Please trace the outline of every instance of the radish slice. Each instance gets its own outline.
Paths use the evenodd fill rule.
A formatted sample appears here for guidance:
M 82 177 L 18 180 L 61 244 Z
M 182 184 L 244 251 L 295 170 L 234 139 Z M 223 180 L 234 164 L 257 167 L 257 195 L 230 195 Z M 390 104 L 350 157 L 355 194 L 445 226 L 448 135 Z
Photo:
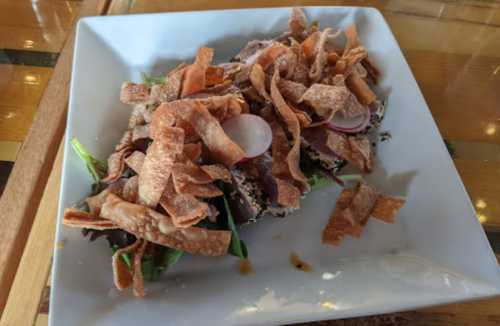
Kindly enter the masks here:
M 347 118 L 343 117 L 339 112 L 332 118 L 328 124 L 328 126 L 330 129 L 346 133 L 354 133 L 359 132 L 365 129 L 369 125 L 371 115 L 368 109 L 365 114 L 352 118 Z
M 222 123 L 222 127 L 228 137 L 242 148 L 245 152 L 245 158 L 252 158 L 261 155 L 269 148 L 272 142 L 272 131 L 268 123 L 259 116 L 251 114 L 240 114 L 229 119 Z

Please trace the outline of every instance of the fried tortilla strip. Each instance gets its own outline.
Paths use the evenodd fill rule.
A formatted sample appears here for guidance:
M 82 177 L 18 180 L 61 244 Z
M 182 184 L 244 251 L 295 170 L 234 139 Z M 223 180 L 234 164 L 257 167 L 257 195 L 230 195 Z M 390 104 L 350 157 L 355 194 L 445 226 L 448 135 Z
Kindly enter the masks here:
M 196 58 L 194 63 L 190 65 L 185 74 L 185 77 L 181 92 L 181 97 L 185 97 L 193 94 L 203 90 L 207 87 L 206 82 L 206 73 L 209 66 L 213 58 L 214 52 L 211 48 L 202 47 L 198 49 Z
M 145 297 L 144 283 L 142 271 L 142 259 L 148 244 L 148 241 L 143 240 L 141 244 L 135 253 L 133 259 L 133 292 L 136 297 Z
M 130 82 L 126 82 L 122 84 L 120 94 L 120 99 L 122 103 L 131 105 L 144 104 L 149 104 L 150 90 L 146 85 L 142 84 L 137 84 Z
M 125 158 L 130 152 L 130 148 L 126 147 L 121 150 L 110 155 L 108 159 L 108 175 L 100 181 L 107 183 L 111 183 L 117 181 L 122 175 L 124 171 L 125 167 Z
M 107 196 L 110 192 L 109 188 L 105 189 L 98 194 L 93 196 L 87 197 L 85 200 L 89 208 L 90 215 L 93 216 L 99 216 L 100 212 L 100 210 L 105 201 Z M 116 194 L 120 195 L 121 191 Z
M 277 197 L 276 202 L 284 207 L 292 208 L 297 209 L 300 207 L 300 199 L 301 195 L 300 190 L 289 182 L 278 178 L 276 178 L 277 192 Z
M 405 202 L 404 200 L 384 194 L 380 194 L 371 213 L 371 216 L 384 222 L 389 223 L 395 223 L 395 218 L 399 210 L 404 206 Z
M 144 206 L 130 203 L 120 199 L 117 195 L 110 194 L 107 199 L 101 213 L 102 217 L 114 222 L 123 229 L 139 238 L 142 238 L 154 243 L 190 253 L 211 256 L 221 256 L 226 254 L 231 240 L 231 231 L 209 230 L 195 227 L 181 228 L 175 227 L 171 218 L 159 213 L 154 210 Z
M 307 19 L 302 9 L 297 7 L 294 7 L 290 16 L 288 23 L 292 36 L 300 39 L 306 30 L 307 28 Z
M 287 100 L 292 102 L 293 103 L 298 103 L 304 94 L 307 90 L 307 87 L 300 83 L 285 79 L 280 79 L 278 83 L 278 87 L 283 97 Z
M 135 173 L 139 174 L 142 168 L 146 155 L 143 153 L 139 151 L 134 151 L 133 153 L 126 158 L 125 157 L 125 162 L 129 168 L 131 168 Z
M 252 84 L 252 86 L 256 89 L 260 96 L 264 98 L 265 100 L 270 102 L 272 100 L 271 99 L 265 87 L 265 82 L 266 76 L 264 71 L 262 67 L 257 63 L 252 66 L 250 73 L 250 80 Z
M 346 87 L 320 84 L 313 84 L 303 95 L 300 101 L 305 103 L 314 109 L 315 113 L 322 118 L 330 118 L 338 111 L 343 109 L 346 105 L 346 103 L 351 93 L 349 91 Z
M 351 136 L 347 137 L 344 135 L 334 132 L 330 130 L 326 130 L 327 133 L 326 146 L 337 155 L 346 160 L 352 164 L 363 172 L 370 172 L 373 167 L 373 155 L 371 152 L 370 143 L 366 136 Z
M 130 254 L 131 252 L 133 255 L 144 241 L 141 239 L 137 239 L 134 243 L 124 248 L 118 250 L 113 254 L 112 259 L 113 278 L 115 286 L 119 290 L 123 290 L 129 288 L 133 283 L 133 274 L 128 267 L 126 263 L 122 260 L 122 255 Z
M 172 171 L 173 180 L 175 187 L 178 191 L 183 186 L 188 183 L 202 184 L 206 184 L 210 183 L 214 180 L 197 165 L 189 161 L 185 163 L 176 162 L 173 166 Z
M 290 46 L 290 50 L 294 52 L 296 56 L 296 61 L 293 73 L 290 73 L 293 75 L 288 79 L 305 85 L 309 83 L 308 76 L 309 71 L 308 64 L 306 57 L 304 53 L 300 44 Z M 287 77 L 288 78 L 288 74 Z
M 324 68 L 327 62 L 327 53 L 325 49 L 325 45 L 328 38 L 330 34 L 333 30 L 330 28 L 325 28 L 321 34 L 318 41 L 316 45 L 315 58 L 313 63 L 309 72 L 309 76 L 310 80 L 314 82 L 318 82 L 322 77 Z
M 115 229 L 120 228 L 114 223 L 106 219 L 100 218 L 94 216 L 89 213 L 72 208 L 67 208 L 64 212 L 63 220 L 63 224 L 70 227 L 83 228 L 98 230 L 102 230 Z
M 310 126 L 312 122 L 312 120 L 310 116 L 306 112 L 299 109 L 298 109 L 292 105 L 289 105 L 290 109 L 295 113 L 298 120 L 301 128 L 306 128 Z
M 184 146 L 183 153 L 187 159 L 188 159 L 193 162 L 194 162 L 198 161 L 201 156 L 202 152 L 202 147 L 201 142 L 196 142 L 198 143 L 185 144 Z
M 118 143 L 115 147 L 115 152 L 118 152 L 133 145 L 132 142 L 133 132 L 130 130 L 126 130 L 128 131 L 125 131 L 122 137 Z
M 276 68 L 271 81 L 271 96 L 277 112 L 286 125 L 293 138 L 293 145 L 287 156 L 287 161 L 292 178 L 297 182 L 302 192 L 307 192 L 310 188 L 307 179 L 302 172 L 299 165 L 300 159 L 300 124 L 295 114 L 286 103 L 278 89 L 277 85 L 279 78 L 279 72 Z
M 135 126 L 132 130 L 132 134 L 131 141 L 134 143 L 139 140 L 151 138 L 150 133 L 150 128 L 148 124 L 143 125 Z
M 363 228 L 363 226 L 357 225 L 353 227 L 351 223 L 340 216 L 342 211 L 348 207 L 351 202 L 354 195 L 356 191 L 349 189 L 344 189 L 341 193 L 338 199 L 334 210 L 323 232 L 322 237 L 322 243 L 338 246 L 340 242 L 345 235 L 360 235 Z
M 151 129 L 156 130 L 155 126 L 164 124 L 163 119 L 169 121 L 172 114 L 185 121 L 189 122 L 208 148 L 214 158 L 228 166 L 231 166 L 245 157 L 245 152 L 227 136 L 217 120 L 208 110 L 201 100 L 181 100 L 162 104 L 156 109 Z
M 160 204 L 167 212 L 171 217 L 173 224 L 177 227 L 182 228 L 189 227 L 197 223 L 207 217 L 210 211 L 207 203 L 198 200 L 192 195 L 184 193 L 178 193 L 171 182 L 170 182 L 160 200 Z
M 158 103 L 168 102 L 173 101 L 179 99 L 182 86 L 187 69 L 188 71 L 188 67 L 186 64 L 182 63 L 167 74 L 167 80 L 166 84 L 162 85 L 153 85 L 151 89 L 151 102 Z
M 342 210 L 339 216 L 350 222 L 352 226 L 361 225 L 365 225 L 374 207 L 378 197 L 378 194 L 375 189 L 367 184 L 363 181 L 358 183 L 356 188 L 355 193 L 348 207 Z
M 353 71 L 346 79 L 346 84 L 349 89 L 357 98 L 360 103 L 366 106 L 368 106 L 374 102 L 377 99 L 375 94 L 370 88 L 363 78 L 362 79 L 357 71 Z
M 224 80 L 224 68 L 220 66 L 210 66 L 206 68 L 205 83 L 206 87 L 213 86 L 222 83 Z
M 169 179 L 176 155 L 182 153 L 184 140 L 184 132 L 181 128 L 167 127 L 162 130 L 157 131 L 153 142 L 148 149 L 143 165 L 139 174 L 139 202 L 150 207 L 155 207 L 158 203 L 163 193 Z

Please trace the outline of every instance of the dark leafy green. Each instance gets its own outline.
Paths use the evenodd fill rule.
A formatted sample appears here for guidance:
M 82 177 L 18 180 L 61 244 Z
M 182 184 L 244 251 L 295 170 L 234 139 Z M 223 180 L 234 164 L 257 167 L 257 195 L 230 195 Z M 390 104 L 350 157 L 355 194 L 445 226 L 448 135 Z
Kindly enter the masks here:
M 101 161 L 94 158 L 84 146 L 74 137 L 71 141 L 72 148 L 73 148 L 80 158 L 85 163 L 87 168 L 95 182 L 99 183 L 101 179 L 106 175 L 107 171 L 107 166 L 106 162 Z
M 308 178 L 308 181 L 310 185 L 312 190 L 320 189 L 331 184 L 332 180 L 323 174 L 317 173 L 319 174 L 314 174 Z
M 242 259 L 246 259 L 248 256 L 248 251 L 244 242 L 240 240 L 234 220 L 232 214 L 230 210 L 227 199 L 225 194 L 223 198 L 224 202 L 224 207 L 226 212 L 227 218 L 227 225 L 229 229 L 232 233 L 231 241 L 229 249 L 229 253 Z
M 151 86 L 157 84 L 166 84 L 166 80 L 167 81 L 165 76 L 150 76 L 143 72 L 141 72 L 141 78 L 144 84 L 145 84 L 150 87 Z

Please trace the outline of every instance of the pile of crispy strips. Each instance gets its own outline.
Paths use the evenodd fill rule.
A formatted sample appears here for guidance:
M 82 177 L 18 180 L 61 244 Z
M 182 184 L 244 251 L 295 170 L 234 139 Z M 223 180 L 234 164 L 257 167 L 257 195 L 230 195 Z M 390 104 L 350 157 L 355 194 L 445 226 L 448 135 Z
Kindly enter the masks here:
M 357 168 L 363 175 L 373 170 L 373 155 L 369 140 L 363 133 L 347 134 L 334 131 L 327 124 L 336 113 L 350 119 L 365 113 L 378 101 L 370 86 L 378 81 L 379 73 L 369 59 L 365 48 L 360 45 L 355 26 L 334 32 L 331 27 L 320 30 L 317 23 L 308 24 L 304 11 L 294 7 L 289 22 L 289 30 L 275 39 L 250 42 L 231 62 L 212 65 L 213 49 L 200 48 L 193 64 L 181 64 L 166 74 L 166 82 L 147 84 L 123 83 L 120 100 L 133 106 L 128 128 L 108 160 L 108 174 L 102 181 L 108 186 L 97 195 L 87 198 L 88 212 L 72 208 L 65 211 L 63 223 L 69 226 L 100 230 L 121 229 L 136 237 L 133 243 L 117 250 L 113 256 L 114 281 L 118 289 L 133 287 L 136 296 L 144 296 L 141 259 L 150 246 L 160 245 L 194 254 L 216 256 L 227 254 L 231 239 L 231 231 L 209 229 L 197 226 L 203 220 L 216 220 L 219 213 L 208 199 L 224 195 L 217 184 L 233 184 L 233 168 L 245 169 L 249 175 L 255 174 L 255 165 L 265 156 L 271 162 L 268 177 L 274 190 L 266 196 L 267 205 L 290 210 L 298 209 L 301 197 L 311 189 L 308 180 L 301 169 L 301 142 L 313 143 L 321 154 L 327 153 Z M 354 188 L 343 190 L 323 235 L 323 243 L 337 245 L 345 235 L 359 237 L 370 216 L 391 223 L 404 201 L 380 193 L 362 181 Z M 245 159 L 245 151 L 227 136 L 221 125 L 226 120 L 243 113 L 257 114 L 268 122 L 273 132 L 272 147 L 260 157 Z M 119 257 L 125 253 L 133 254 L 133 266 L 127 266 Z

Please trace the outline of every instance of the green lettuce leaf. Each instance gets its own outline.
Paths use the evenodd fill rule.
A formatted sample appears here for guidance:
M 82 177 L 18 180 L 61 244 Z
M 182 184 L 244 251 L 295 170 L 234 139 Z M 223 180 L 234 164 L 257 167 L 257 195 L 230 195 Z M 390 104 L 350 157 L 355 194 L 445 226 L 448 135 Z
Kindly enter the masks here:
M 81 143 L 74 137 L 71 141 L 72 149 L 77 153 L 80 158 L 85 164 L 93 179 L 97 184 L 107 173 L 107 163 L 99 160 L 95 159 Z
M 234 220 L 232 214 L 230 210 L 227 199 L 225 194 L 223 198 L 224 202 L 224 207 L 226 211 L 227 220 L 228 228 L 232 233 L 230 246 L 229 251 L 230 254 L 238 257 L 245 260 L 248 256 L 248 251 L 246 246 L 244 242 L 240 240 Z
M 166 84 L 166 80 L 167 81 L 165 76 L 150 76 L 143 72 L 141 72 L 141 78 L 143 83 L 150 87 L 153 85 L 158 84 Z

